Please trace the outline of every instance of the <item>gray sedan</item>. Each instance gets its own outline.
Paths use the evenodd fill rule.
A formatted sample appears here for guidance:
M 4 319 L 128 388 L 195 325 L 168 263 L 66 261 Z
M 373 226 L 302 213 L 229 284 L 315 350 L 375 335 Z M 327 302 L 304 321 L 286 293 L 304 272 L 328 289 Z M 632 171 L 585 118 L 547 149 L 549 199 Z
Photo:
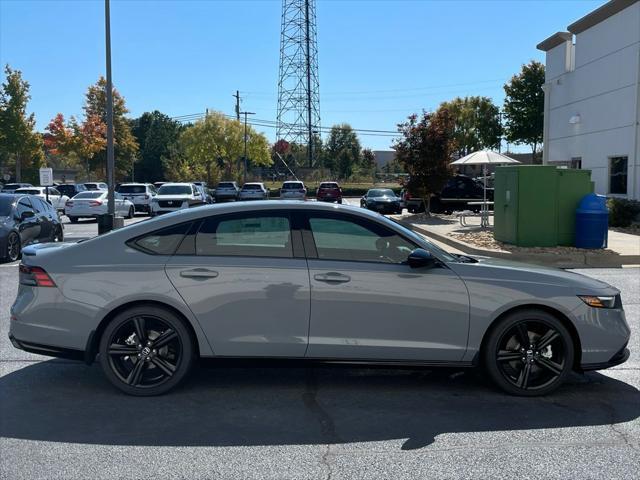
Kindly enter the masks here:
M 80 243 L 46 244 L 25 247 L 17 297 L 11 309 L 10 337 L 15 347 L 26 351 L 93 362 L 96 356 L 109 380 L 120 390 L 133 395 L 164 394 L 183 380 L 198 357 L 273 358 L 312 361 L 484 368 L 496 385 L 510 394 L 530 396 L 549 393 L 561 385 L 571 371 L 602 369 L 624 362 L 630 354 L 626 347 L 630 334 L 618 290 L 604 283 L 565 271 L 483 258 L 449 254 L 394 221 L 363 209 L 319 203 L 265 201 L 217 205 L 182 211 L 132 225 Z

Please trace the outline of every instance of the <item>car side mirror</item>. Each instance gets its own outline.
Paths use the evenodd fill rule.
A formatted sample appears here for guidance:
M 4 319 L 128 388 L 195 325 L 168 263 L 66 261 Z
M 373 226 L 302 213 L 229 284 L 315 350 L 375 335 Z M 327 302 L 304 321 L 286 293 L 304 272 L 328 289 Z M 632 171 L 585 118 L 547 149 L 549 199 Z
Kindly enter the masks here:
M 27 211 L 23 211 L 20 216 L 20 220 L 23 220 L 21 221 L 31 218 L 33 218 L 35 215 L 33 211 L 25 210 Z
M 418 268 L 433 267 L 436 262 L 436 258 L 429 252 L 421 248 L 415 248 L 409 255 L 407 261 L 408 265 L 412 268 Z

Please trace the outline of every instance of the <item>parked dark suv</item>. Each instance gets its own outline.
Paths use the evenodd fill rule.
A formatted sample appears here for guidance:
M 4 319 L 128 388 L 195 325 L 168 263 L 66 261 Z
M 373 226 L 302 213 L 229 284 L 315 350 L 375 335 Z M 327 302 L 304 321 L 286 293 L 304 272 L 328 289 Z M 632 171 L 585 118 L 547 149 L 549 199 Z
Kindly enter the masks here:
M 431 197 L 431 213 L 446 213 L 458 210 L 479 210 L 481 206 L 469 206 L 467 202 L 478 201 L 482 201 L 483 197 L 483 187 L 481 183 L 465 175 L 454 175 L 446 184 L 440 193 Z M 421 198 L 413 195 L 406 187 L 401 194 L 403 204 L 410 213 L 416 213 L 424 210 L 424 206 Z M 493 189 L 487 188 L 487 201 L 493 201 Z

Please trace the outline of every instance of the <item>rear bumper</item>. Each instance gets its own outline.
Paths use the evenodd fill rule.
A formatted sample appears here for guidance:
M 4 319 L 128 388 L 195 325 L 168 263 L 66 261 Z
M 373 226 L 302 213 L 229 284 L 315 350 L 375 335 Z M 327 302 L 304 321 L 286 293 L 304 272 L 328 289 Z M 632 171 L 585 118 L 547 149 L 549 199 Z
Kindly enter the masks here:
M 27 342 L 16 339 L 12 334 L 9 334 L 9 338 L 13 346 L 16 348 L 30 353 L 58 358 L 62 358 L 80 361 L 88 361 L 86 354 L 85 356 L 85 351 L 70 348 L 51 346 Z

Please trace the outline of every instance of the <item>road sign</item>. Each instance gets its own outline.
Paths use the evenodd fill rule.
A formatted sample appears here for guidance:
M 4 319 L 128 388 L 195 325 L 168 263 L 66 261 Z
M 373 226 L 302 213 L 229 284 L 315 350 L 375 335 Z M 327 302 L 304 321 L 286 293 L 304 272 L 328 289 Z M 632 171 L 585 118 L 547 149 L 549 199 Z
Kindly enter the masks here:
M 53 173 L 52 168 L 40 168 L 39 170 L 40 184 L 42 186 L 52 186 L 53 184 Z

